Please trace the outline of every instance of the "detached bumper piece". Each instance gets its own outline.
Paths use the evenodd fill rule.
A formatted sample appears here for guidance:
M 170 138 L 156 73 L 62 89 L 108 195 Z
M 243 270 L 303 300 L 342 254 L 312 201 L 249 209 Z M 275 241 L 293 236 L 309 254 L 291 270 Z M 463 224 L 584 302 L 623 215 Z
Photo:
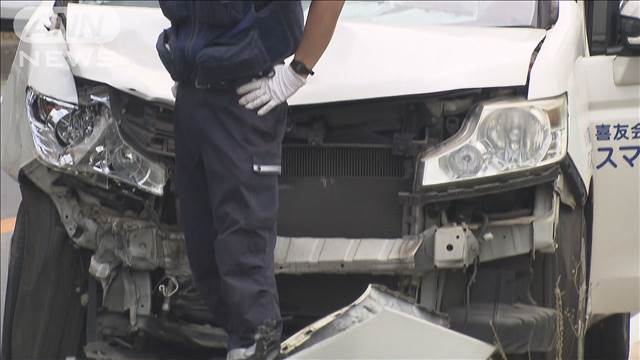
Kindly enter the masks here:
M 554 309 L 521 304 L 471 303 L 468 310 L 463 307 L 453 309 L 449 312 L 452 328 L 480 340 L 492 343 L 499 342 L 506 353 L 546 352 L 552 349 L 554 342 L 556 314 Z
M 351 304 L 321 319 L 301 330 L 282 344 L 282 352 L 290 359 L 454 359 L 486 359 L 495 351 L 493 346 L 448 329 L 446 320 L 442 316 L 428 311 L 414 304 L 408 299 L 381 286 L 371 284 L 361 297 Z

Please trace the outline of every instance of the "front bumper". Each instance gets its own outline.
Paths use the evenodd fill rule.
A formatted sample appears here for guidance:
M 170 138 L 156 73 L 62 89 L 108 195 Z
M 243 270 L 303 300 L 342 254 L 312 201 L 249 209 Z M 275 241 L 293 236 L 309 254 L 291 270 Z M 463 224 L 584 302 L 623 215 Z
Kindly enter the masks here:
M 458 226 L 480 240 L 490 234 L 491 241 L 481 241 L 477 254 L 480 262 L 484 262 L 528 253 L 533 250 L 552 252 L 555 248 L 555 228 L 562 191 L 560 186 L 562 178 L 557 171 L 553 173 L 556 182 L 548 183 L 552 178 L 542 177 L 547 183 L 536 186 L 533 214 L 525 216 L 488 222 L 483 224 L 474 223 L 434 225 L 417 234 L 394 238 L 297 237 L 278 236 L 275 252 L 276 274 L 334 273 L 389 274 L 421 275 L 438 267 L 435 234 L 437 230 Z M 161 268 L 171 275 L 188 280 L 190 273 L 184 243 L 184 235 L 177 226 L 165 226 L 153 219 L 146 219 L 106 210 L 101 206 L 82 202 L 76 197 L 70 196 L 69 188 L 55 184 L 60 174 L 34 161 L 22 170 L 32 181 L 51 196 L 58 209 L 68 234 L 77 245 L 94 251 L 90 271 L 97 279 L 107 279 L 113 270 L 121 264 L 134 270 L 148 271 Z

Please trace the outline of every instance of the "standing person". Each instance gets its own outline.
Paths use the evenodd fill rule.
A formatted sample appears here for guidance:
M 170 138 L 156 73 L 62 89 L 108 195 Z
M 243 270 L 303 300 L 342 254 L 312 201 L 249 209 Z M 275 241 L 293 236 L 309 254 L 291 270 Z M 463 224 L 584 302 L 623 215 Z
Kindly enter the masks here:
M 174 87 L 175 105 L 176 181 L 181 221 L 185 234 L 186 248 L 194 282 L 215 320 L 229 335 L 227 359 L 274 359 L 279 352 L 281 331 L 279 307 L 274 271 L 274 254 L 278 205 L 277 176 L 280 172 L 281 141 L 284 135 L 287 109 L 286 100 L 303 85 L 331 39 L 343 1 L 312 1 L 305 26 L 300 1 L 159 1 L 163 13 L 171 22 L 171 27 L 161 33 L 156 47 L 161 60 L 176 83 Z M 284 66 L 283 60 L 294 53 L 294 61 Z

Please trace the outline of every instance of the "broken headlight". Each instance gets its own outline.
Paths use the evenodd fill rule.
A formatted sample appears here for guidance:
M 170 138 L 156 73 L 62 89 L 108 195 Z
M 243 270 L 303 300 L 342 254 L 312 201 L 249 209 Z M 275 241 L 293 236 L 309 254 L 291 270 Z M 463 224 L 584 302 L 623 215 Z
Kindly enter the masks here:
M 482 103 L 469 113 L 463 127 L 458 134 L 435 148 L 428 150 L 421 159 L 423 163 L 421 186 L 429 186 L 516 172 L 546 165 L 558 161 L 565 155 L 567 139 L 566 125 L 567 121 L 566 96 L 562 96 L 550 99 L 530 101 L 518 99 L 495 101 Z
M 156 195 L 162 195 L 167 173 L 163 166 L 150 160 L 127 144 L 120 134 L 115 120 L 112 115 L 107 96 L 103 98 L 92 96 L 90 104 L 78 105 L 68 103 L 42 95 L 30 88 L 27 91 L 27 111 L 36 150 L 41 160 L 60 169 L 74 172 L 99 173 L 120 182 L 126 183 Z

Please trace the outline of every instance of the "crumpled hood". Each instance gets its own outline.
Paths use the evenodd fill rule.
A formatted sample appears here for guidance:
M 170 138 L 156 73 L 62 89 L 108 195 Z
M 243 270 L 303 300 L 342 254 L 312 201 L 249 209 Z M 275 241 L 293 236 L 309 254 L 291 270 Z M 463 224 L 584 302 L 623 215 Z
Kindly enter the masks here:
M 297 105 L 428 93 L 467 88 L 518 86 L 526 83 L 532 52 L 545 36 L 546 30 L 522 28 L 489 28 L 450 26 L 405 27 L 373 24 L 353 21 L 340 21 L 329 48 L 314 69 L 316 75 L 309 78 L 308 83 L 288 101 L 292 105 Z M 70 62 L 75 75 L 107 84 L 149 100 L 172 103 L 173 99 L 170 90 L 173 83 L 156 54 L 155 43 L 161 30 L 170 25 L 158 8 L 107 6 L 69 4 L 67 28 Z M 111 29 L 102 34 L 102 41 L 89 41 L 81 28 L 92 14 L 105 11 L 112 14 L 106 18 Z

